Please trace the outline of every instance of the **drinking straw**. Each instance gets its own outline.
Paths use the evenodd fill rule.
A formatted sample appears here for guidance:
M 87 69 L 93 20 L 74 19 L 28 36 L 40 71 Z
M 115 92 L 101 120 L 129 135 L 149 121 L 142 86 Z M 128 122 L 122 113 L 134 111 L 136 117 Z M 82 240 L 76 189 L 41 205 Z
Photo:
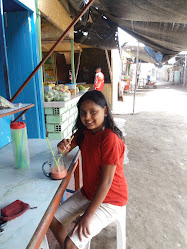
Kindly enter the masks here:
M 16 141 L 13 143 L 13 148 L 15 156 L 15 161 L 16 169 L 18 167 L 17 162 L 18 162 L 17 157 L 18 154 L 17 153 L 19 152 L 17 140 L 17 135 L 16 137 L 15 131 L 12 130 L 11 133 L 12 131 L 11 135 L 12 137 L 12 141 Z
M 17 146 L 16 153 L 17 154 L 16 158 L 16 162 L 17 168 L 24 168 L 24 143 L 23 145 L 24 141 L 24 129 L 19 129 L 19 130 L 15 132 L 15 136 L 16 140 L 15 141 Z
M 58 159 L 57 161 L 56 159 L 52 149 L 48 139 L 48 137 L 46 137 L 46 139 L 50 149 L 55 162 L 55 166 L 53 167 L 57 166 L 59 172 L 60 170 L 60 169 L 58 165 L 59 160 L 60 160 L 63 155 L 65 151 L 65 149 L 63 150 L 61 155 Z M 70 143 L 74 137 L 74 135 L 73 135 L 70 140 Z
M 24 128 L 23 131 L 24 138 L 23 140 L 24 144 L 22 154 L 23 163 L 23 167 L 25 168 L 29 167 L 29 161 L 30 163 L 28 154 L 27 141 L 27 135 L 26 128 Z
M 62 152 L 61 156 L 58 158 L 57 163 L 57 165 L 59 161 L 63 155 L 65 151 L 65 148 Z M 74 137 L 74 135 L 73 135 L 70 140 L 70 143 Z
M 24 133 L 25 129 L 22 129 L 21 132 L 21 141 L 20 146 L 21 144 L 20 149 L 20 153 L 21 163 L 20 168 L 24 168 L 24 160 L 25 162 L 24 157 L 24 146 L 25 148 L 24 143 Z
M 15 154 L 16 152 L 16 168 L 21 168 L 21 161 L 22 163 L 21 158 L 21 150 L 23 148 L 20 148 L 21 143 L 20 145 L 21 136 L 22 134 L 20 130 L 16 131 L 18 132 L 14 132 L 14 140 L 15 138 L 14 142 L 15 140 L 16 149 Z
M 60 170 L 60 169 L 57 162 L 54 154 L 48 139 L 48 137 L 46 137 L 47 142 L 51 151 L 53 158 L 55 162 L 55 166 L 57 166 L 59 172 Z

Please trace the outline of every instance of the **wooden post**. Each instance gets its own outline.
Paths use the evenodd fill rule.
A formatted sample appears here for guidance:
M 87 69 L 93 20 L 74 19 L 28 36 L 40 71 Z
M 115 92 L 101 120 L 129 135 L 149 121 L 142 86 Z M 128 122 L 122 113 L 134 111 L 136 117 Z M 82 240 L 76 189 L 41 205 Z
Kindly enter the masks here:
M 65 37 L 71 28 L 74 27 L 74 26 L 84 14 L 87 10 L 92 4 L 95 0 L 90 0 L 86 6 L 85 6 L 81 12 L 73 21 L 64 32 L 52 47 L 43 59 L 37 66 L 33 71 L 22 85 L 14 95 L 10 101 L 13 102 L 26 86 L 32 78 L 51 55 L 56 47 Z
M 111 64 L 109 59 L 108 52 L 109 51 L 105 50 L 105 54 L 107 61 L 108 68 L 111 82 L 111 94 L 113 95 L 113 77 L 112 73 Z M 113 97 L 112 95 L 111 98 L 111 109 L 113 106 Z
M 77 65 L 75 79 L 76 82 L 77 80 L 77 78 L 80 64 L 81 51 L 79 51 L 79 53 Z
M 76 83 L 75 80 L 75 74 L 74 59 L 74 39 L 71 39 L 71 63 L 72 77 L 72 82 L 73 84 Z
M 107 63 L 109 71 L 109 72 L 111 83 L 113 82 L 112 74 L 110 62 L 108 54 L 108 52 L 109 51 L 105 50 L 106 60 L 107 58 Z

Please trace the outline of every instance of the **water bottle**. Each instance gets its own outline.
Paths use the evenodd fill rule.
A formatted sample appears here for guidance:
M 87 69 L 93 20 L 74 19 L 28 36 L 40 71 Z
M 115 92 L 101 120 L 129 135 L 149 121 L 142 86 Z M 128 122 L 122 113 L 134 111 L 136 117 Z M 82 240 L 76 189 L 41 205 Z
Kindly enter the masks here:
M 13 150 L 15 163 L 15 167 L 18 169 L 22 169 L 27 168 L 30 166 L 30 161 L 28 147 L 27 136 L 27 132 L 26 125 L 24 122 L 20 121 L 16 122 L 13 122 L 10 124 L 12 141 Z

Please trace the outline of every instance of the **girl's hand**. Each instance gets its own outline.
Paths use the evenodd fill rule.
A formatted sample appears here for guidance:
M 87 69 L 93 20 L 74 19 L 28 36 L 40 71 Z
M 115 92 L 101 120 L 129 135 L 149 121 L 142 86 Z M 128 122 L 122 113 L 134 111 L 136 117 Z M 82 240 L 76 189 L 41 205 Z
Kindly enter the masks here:
M 85 213 L 86 214 L 84 214 L 80 217 L 76 223 L 75 227 L 74 228 L 71 236 L 73 236 L 76 231 L 78 231 L 78 233 L 80 241 L 82 241 L 82 233 L 87 239 L 88 237 L 91 233 L 90 232 L 90 224 L 92 219 L 92 215 L 89 215 Z
M 71 149 L 71 140 L 69 139 L 63 139 L 62 141 L 57 144 L 57 146 L 59 153 L 64 153 L 66 156 L 68 153 Z

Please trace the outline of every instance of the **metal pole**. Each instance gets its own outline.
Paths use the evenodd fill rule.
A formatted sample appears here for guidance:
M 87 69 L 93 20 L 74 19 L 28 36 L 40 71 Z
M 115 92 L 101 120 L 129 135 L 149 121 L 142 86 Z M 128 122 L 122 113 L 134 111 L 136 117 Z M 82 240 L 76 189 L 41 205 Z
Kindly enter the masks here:
M 137 84 L 137 73 L 138 69 L 139 55 L 139 40 L 138 42 L 137 49 L 136 64 L 136 70 L 135 85 L 134 93 L 133 104 L 133 113 L 134 115 L 135 103 L 136 90 Z
M 81 12 L 73 21 L 64 32 L 52 47 L 43 59 L 37 66 L 33 71 L 22 85 L 14 95 L 10 101 L 13 102 L 21 92 L 26 86 L 32 78 L 51 55 L 56 47 L 65 37 L 71 28 L 74 27 L 74 26 L 84 14 L 87 10 L 92 4 L 95 0 L 90 0 L 86 6 L 85 4 L 85 6 Z
M 187 81 L 186 77 L 187 79 L 186 75 L 187 77 L 187 71 L 186 73 L 187 69 L 187 54 L 185 54 L 184 63 L 185 61 L 184 68 L 183 81 L 183 86 L 186 86 L 187 82 Z

